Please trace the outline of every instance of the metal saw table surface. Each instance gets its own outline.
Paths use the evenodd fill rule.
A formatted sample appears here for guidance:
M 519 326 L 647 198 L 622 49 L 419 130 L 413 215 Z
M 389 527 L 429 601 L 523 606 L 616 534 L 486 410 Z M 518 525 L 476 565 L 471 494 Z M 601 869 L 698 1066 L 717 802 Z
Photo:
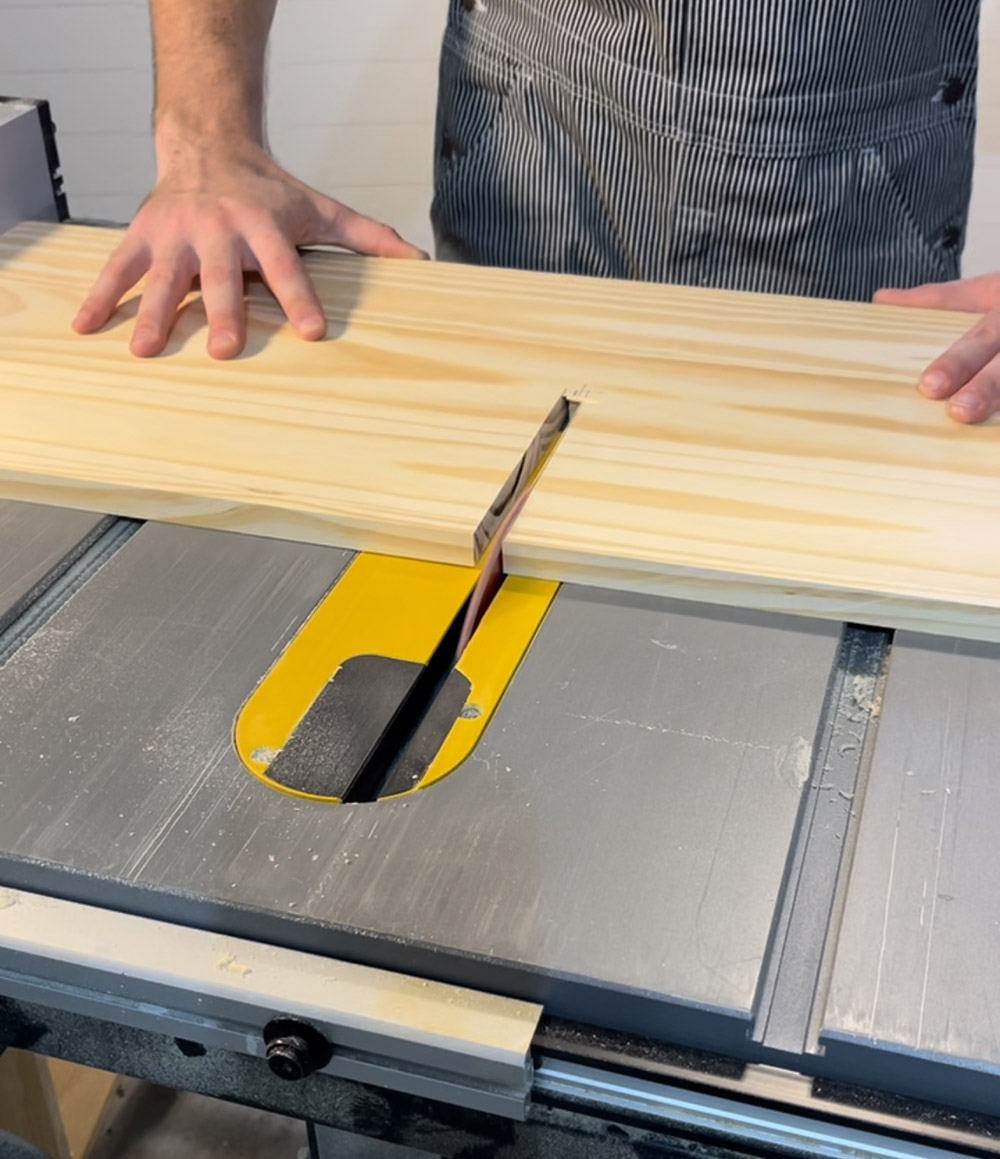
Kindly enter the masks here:
M 299 799 L 272 790 L 243 767 L 233 747 L 233 720 L 263 674 L 350 562 L 351 553 L 159 525 L 142 526 L 0 666 L 0 883 L 543 1002 L 552 1015 L 763 1061 L 789 1056 L 780 1004 L 805 1002 L 815 1034 L 806 1068 L 845 1077 L 867 1057 L 874 1074 L 890 1055 L 907 1059 L 906 1082 L 926 1095 L 944 1070 L 957 1091 L 975 1073 L 971 1109 L 990 1109 L 999 1094 L 1000 1040 L 980 1001 L 1000 975 L 987 922 L 995 926 L 1000 867 L 984 818 L 995 802 L 997 649 L 903 640 L 892 661 L 867 802 L 842 787 L 838 765 L 861 766 L 863 744 L 846 737 L 830 720 L 842 642 L 839 626 L 568 587 L 561 589 L 478 747 L 464 766 L 436 786 L 404 799 L 343 806 Z M 853 814 L 861 813 L 860 840 L 832 983 L 821 968 L 814 993 L 796 995 L 795 959 L 817 903 L 809 892 L 810 845 L 823 847 L 834 878 Z M 24 586 L 63 525 L 63 512 L 4 510 L 0 530 L 30 518 L 42 528 L 24 556 Z M 931 901 L 916 907 L 900 882 L 936 865 Z M 978 955 L 967 986 L 951 986 L 956 964 L 970 946 Z M 913 938 L 949 926 L 913 969 Z M 848 672 L 845 700 L 875 719 L 870 687 L 852 697 Z
M 261 675 L 351 558 L 345 553 L 147 524 L 0 672 L 0 762 L 5 769 L 0 844 L 7 870 L 27 886 L 63 891 L 184 921 L 212 919 L 241 933 L 484 984 L 523 971 L 516 988 L 538 997 L 562 988 L 571 1008 L 592 1001 L 580 986 L 598 986 L 630 1007 L 663 998 L 739 1021 L 749 1018 L 837 640 L 836 627 L 720 612 L 716 617 L 659 601 L 564 589 L 478 749 L 464 768 L 415 798 L 347 806 L 298 800 L 274 791 L 248 774 L 232 746 L 233 721 Z M 656 1008 L 632 1016 L 640 1025 Z
M 896 641 L 866 796 L 825 1027 L 828 1053 L 841 1070 L 867 1082 L 876 1077 L 888 1052 L 903 1081 L 926 1098 L 945 1097 L 995 1110 L 1000 1104 L 1000 1000 L 1000 841 L 1000 647 L 900 633 Z M 960 1074 L 948 1065 L 957 1057 L 975 1061 Z

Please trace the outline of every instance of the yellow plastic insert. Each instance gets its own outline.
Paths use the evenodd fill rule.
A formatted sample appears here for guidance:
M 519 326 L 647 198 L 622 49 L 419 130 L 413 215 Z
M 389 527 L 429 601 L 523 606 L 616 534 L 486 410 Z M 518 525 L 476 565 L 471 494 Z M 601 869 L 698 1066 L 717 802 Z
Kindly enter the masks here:
M 273 787 L 297 796 L 309 796 L 274 783 L 265 772 L 327 683 L 346 660 L 357 655 L 379 655 L 425 665 L 471 593 L 478 575 L 477 569 L 360 553 L 287 647 L 248 700 L 235 723 L 235 748 L 248 769 Z
M 508 577 L 487 610 L 456 667 L 470 681 L 471 689 L 466 702 L 466 715 L 456 720 L 445 741 L 418 786 L 410 792 L 420 791 L 447 776 L 466 760 L 478 742 L 546 614 L 559 587 L 556 582 Z
M 280 785 L 269 778 L 266 771 L 335 672 L 353 656 L 374 655 L 426 665 L 474 589 L 479 570 L 392 557 L 361 554 L 351 563 L 333 589 L 299 631 L 247 701 L 235 724 L 235 745 L 242 761 L 250 771 L 274 789 L 293 796 L 324 800 Z M 414 793 L 442 779 L 466 760 L 485 729 L 557 591 L 558 583 L 507 577 L 456 666 L 472 685 L 464 713 L 454 724 L 438 754 Z

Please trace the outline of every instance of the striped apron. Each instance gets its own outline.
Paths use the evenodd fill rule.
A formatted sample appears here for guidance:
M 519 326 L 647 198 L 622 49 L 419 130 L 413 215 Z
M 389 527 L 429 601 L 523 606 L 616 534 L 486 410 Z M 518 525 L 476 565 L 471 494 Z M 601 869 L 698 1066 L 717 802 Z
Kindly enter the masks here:
M 441 62 L 433 220 L 440 258 L 502 266 L 832 298 L 867 299 L 881 286 L 906 286 L 958 277 L 972 182 L 979 0 L 452 0 Z

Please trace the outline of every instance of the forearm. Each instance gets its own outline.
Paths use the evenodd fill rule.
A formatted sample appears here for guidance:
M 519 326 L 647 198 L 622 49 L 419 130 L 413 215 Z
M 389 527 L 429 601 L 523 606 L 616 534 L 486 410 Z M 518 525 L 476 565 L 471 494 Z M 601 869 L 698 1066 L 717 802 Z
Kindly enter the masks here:
M 178 154 L 189 152 L 194 145 L 226 146 L 263 145 L 264 65 L 267 41 L 277 0 L 150 0 L 155 60 L 155 119 L 157 155 L 161 173 Z

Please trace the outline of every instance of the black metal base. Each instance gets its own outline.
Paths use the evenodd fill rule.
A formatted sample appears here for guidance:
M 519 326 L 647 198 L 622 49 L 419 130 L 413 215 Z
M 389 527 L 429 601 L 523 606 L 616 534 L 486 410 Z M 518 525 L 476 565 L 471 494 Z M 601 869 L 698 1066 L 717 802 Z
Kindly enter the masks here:
M 533 1105 L 527 1123 L 517 1123 L 316 1074 L 292 1084 L 274 1076 L 264 1060 L 211 1049 L 196 1055 L 189 1043 L 83 1017 L 0 999 L 0 1044 L 30 1050 L 165 1086 L 243 1104 L 449 1159 L 545 1159 L 564 1155 L 579 1159 L 661 1159 L 673 1156 L 703 1159 L 735 1159 L 760 1152 L 719 1148 L 706 1141 L 677 1138 L 636 1123 L 622 1123 L 586 1107 Z
M 616 1112 L 587 1099 L 539 1094 L 530 1107 L 527 1122 L 518 1123 L 353 1083 L 324 1074 L 313 1074 L 297 1082 L 287 1082 L 273 1074 L 264 1059 L 206 1049 L 198 1044 L 0 998 L 0 1046 L 26 1049 L 154 1083 L 274 1112 L 386 1144 L 386 1159 L 395 1159 L 394 1148 L 407 1148 L 444 1159 L 545 1159 L 572 1155 L 573 1159 L 662 1159 L 672 1156 L 700 1159 L 808 1155 L 813 1152 L 772 1149 L 698 1132 L 669 1131 L 642 1112 Z M 539 1061 L 561 1057 L 644 1079 L 655 1078 L 692 1089 L 718 1090 L 759 1107 L 763 1100 L 749 1088 L 740 1091 L 748 1076 L 742 1067 L 718 1058 L 625 1041 L 621 1036 L 596 1034 L 582 1028 L 547 1022 L 538 1038 Z M 784 1110 L 881 1131 L 897 1140 L 903 1136 L 948 1148 L 943 1134 L 947 1127 L 966 1136 L 960 1149 L 949 1147 L 947 1154 L 996 1155 L 1000 1148 L 1000 1121 L 981 1118 L 944 1116 L 937 1110 L 824 1083 L 794 1107 L 785 1102 Z M 969 1131 L 983 1139 L 983 1148 L 967 1146 Z M 921 1128 L 929 1129 L 933 1137 L 921 1136 Z

